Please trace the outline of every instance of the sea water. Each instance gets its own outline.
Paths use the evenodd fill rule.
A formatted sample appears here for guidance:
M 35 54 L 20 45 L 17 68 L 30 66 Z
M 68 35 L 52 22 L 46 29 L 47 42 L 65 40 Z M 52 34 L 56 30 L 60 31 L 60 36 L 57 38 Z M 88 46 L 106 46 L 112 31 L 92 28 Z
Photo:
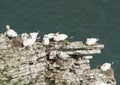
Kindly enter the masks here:
M 94 57 L 91 61 L 91 65 L 93 69 L 94 68 L 106 62 L 112 63 L 112 66 L 115 72 L 115 77 L 117 81 L 117 85 L 120 85 L 120 34 L 120 0 L 0 0 L 0 32 L 5 32 L 5 25 L 7 24 L 11 25 L 11 27 L 19 33 L 28 32 L 39 31 L 39 36 L 42 38 L 43 35 L 47 33 L 54 32 L 58 32 L 67 34 L 74 37 L 71 41 L 80 40 L 85 42 L 87 37 L 88 38 L 94 37 L 100 39 L 99 42 L 104 44 L 105 48 L 103 49 L 101 54 L 94 55 Z

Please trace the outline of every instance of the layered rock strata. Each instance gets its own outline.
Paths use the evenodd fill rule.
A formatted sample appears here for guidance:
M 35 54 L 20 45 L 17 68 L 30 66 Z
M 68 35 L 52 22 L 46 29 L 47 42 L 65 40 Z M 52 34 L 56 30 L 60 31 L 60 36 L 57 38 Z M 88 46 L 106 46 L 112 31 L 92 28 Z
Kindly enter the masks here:
M 91 55 L 101 53 L 101 49 L 105 47 L 104 46 L 103 44 L 96 43 L 95 45 L 89 46 L 85 45 L 82 41 L 70 42 L 62 41 L 64 42 L 51 42 L 49 46 L 44 46 L 41 42 L 40 40 L 37 40 L 33 46 L 25 47 L 22 46 L 21 40 L 19 37 L 17 38 L 10 39 L 3 34 L 0 34 L 0 85 L 116 85 L 116 82 L 114 76 L 114 72 L 112 68 L 105 72 L 100 70 L 100 68 L 98 67 L 94 69 L 91 69 L 90 64 L 90 60 L 94 57 Z M 60 52 L 61 53 L 65 54 L 60 56 Z M 66 57 L 66 54 L 68 58 L 63 58 Z

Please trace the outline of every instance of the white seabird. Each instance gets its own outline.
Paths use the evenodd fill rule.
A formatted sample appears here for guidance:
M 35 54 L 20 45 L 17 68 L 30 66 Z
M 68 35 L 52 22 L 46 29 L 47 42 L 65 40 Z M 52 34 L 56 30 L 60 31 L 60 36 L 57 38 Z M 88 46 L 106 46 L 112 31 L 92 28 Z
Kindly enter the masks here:
M 110 85 L 112 84 L 108 84 L 103 82 L 102 83 L 98 83 L 98 85 Z
M 53 39 L 55 34 L 54 33 L 50 33 L 46 35 L 48 37 L 46 38 Z
M 44 35 L 43 40 L 42 44 L 43 43 L 45 45 L 49 45 L 50 42 L 49 39 L 48 35 Z
M 62 34 L 56 33 L 54 36 L 54 41 L 63 41 L 68 38 L 68 35 L 64 34 Z
M 38 36 L 39 32 L 32 32 L 34 33 L 30 33 L 30 36 L 35 39 L 37 39 L 37 34 Z
M 100 66 L 100 68 L 102 71 L 106 71 L 110 69 L 111 68 L 111 64 L 109 63 L 104 63 L 104 64 Z
M 6 25 L 7 32 L 5 32 L 6 35 L 11 38 L 16 37 L 18 36 L 17 32 L 12 29 L 10 29 L 10 25 Z
M 64 34 L 60 34 L 59 37 L 60 40 L 63 41 L 68 38 L 68 35 Z
M 37 38 L 38 32 L 32 32 L 34 33 L 30 33 L 30 37 L 27 39 L 23 41 L 23 45 L 24 47 L 33 45 L 35 42 Z
M 21 36 L 21 38 L 23 41 L 29 38 L 30 36 L 30 35 L 26 33 L 22 33 Z
M 70 57 L 67 53 L 63 52 L 57 52 L 57 57 L 63 60 L 66 60 L 71 57 L 71 55 Z
M 59 33 L 56 33 L 53 38 L 53 40 L 57 42 L 60 41 L 59 37 Z
M 86 44 L 88 45 L 92 45 L 96 44 L 96 42 L 100 39 L 96 38 L 87 38 Z
M 49 45 L 51 39 L 53 39 L 55 34 L 54 33 L 51 33 L 44 35 L 42 44 L 43 43 L 45 45 Z

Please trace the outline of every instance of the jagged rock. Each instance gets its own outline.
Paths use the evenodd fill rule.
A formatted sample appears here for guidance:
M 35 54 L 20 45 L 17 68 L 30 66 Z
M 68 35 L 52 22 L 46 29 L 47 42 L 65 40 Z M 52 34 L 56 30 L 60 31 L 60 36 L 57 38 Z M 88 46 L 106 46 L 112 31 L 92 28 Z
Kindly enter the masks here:
M 4 34 L 0 34 L 0 85 L 99 85 L 104 83 L 107 84 L 112 85 L 116 85 L 116 81 L 114 77 L 114 72 L 112 68 L 109 70 L 105 72 L 101 71 L 99 68 L 93 69 L 91 69 L 90 64 L 90 60 L 88 59 L 92 59 L 92 55 L 97 53 L 101 53 L 101 49 L 105 47 L 104 46 L 103 44 L 97 44 L 90 46 L 86 46 L 82 41 L 70 42 L 50 42 L 50 46 L 45 46 L 41 43 L 43 42 L 35 42 L 34 45 L 27 47 L 22 47 L 21 42 L 22 41 L 18 38 L 12 39 L 7 38 Z M 57 57 L 57 53 L 59 53 L 60 52 L 64 52 L 71 57 L 65 60 L 63 60 Z

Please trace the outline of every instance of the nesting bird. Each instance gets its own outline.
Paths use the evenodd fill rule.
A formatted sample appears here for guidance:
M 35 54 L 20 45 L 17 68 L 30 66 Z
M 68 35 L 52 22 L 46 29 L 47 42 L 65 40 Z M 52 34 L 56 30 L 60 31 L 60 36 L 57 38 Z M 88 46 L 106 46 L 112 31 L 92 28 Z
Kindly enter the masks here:
M 108 84 L 103 82 L 101 83 L 97 84 L 99 85 L 110 85 L 112 84 Z
M 63 60 L 66 60 L 71 57 L 71 55 L 70 57 L 67 53 L 63 52 L 57 52 L 57 57 Z
M 48 39 L 53 39 L 55 34 L 54 33 L 50 33 L 46 35 Z
M 68 38 L 68 35 L 64 34 L 59 34 L 59 38 L 62 42 L 63 41 Z
M 38 32 L 32 32 L 34 33 L 30 33 L 30 37 L 24 40 L 23 41 L 23 45 L 24 47 L 33 45 L 35 42 L 37 38 Z M 26 36 L 25 35 L 25 37 L 26 37 Z
M 109 63 L 104 63 L 104 64 L 100 66 L 100 69 L 103 71 L 107 71 L 111 68 L 111 64 Z
M 23 41 L 29 38 L 30 36 L 30 35 L 26 33 L 22 33 L 21 36 L 21 38 Z
M 92 45 L 96 44 L 96 42 L 100 39 L 96 38 L 87 38 L 86 44 L 88 45 Z
M 53 38 L 53 40 L 57 42 L 60 41 L 59 36 L 59 35 L 60 34 L 56 33 Z
M 63 41 L 68 38 L 68 35 L 64 34 L 61 34 L 57 33 L 55 34 L 53 39 L 55 40 L 53 41 Z
M 7 32 L 4 33 L 8 36 L 8 37 L 13 38 L 18 36 L 17 32 L 12 29 L 10 29 L 10 25 L 6 25 Z
M 44 35 L 43 40 L 42 44 L 43 43 L 45 45 L 49 45 L 50 42 L 49 39 L 48 35 Z
M 34 32 L 30 33 L 31 38 L 36 39 L 37 39 L 37 34 L 38 36 L 39 32 Z

